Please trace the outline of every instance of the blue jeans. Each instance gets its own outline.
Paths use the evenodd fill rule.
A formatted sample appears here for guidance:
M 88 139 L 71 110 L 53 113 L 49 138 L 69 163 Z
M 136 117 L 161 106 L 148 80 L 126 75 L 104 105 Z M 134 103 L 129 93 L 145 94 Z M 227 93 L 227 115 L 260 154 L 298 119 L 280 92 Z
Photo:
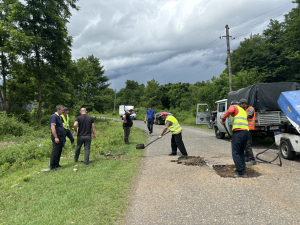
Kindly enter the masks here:
M 148 123 L 147 126 L 150 134 L 151 133 L 152 135 L 153 131 L 153 126 L 154 120 L 152 119 L 148 119 Z

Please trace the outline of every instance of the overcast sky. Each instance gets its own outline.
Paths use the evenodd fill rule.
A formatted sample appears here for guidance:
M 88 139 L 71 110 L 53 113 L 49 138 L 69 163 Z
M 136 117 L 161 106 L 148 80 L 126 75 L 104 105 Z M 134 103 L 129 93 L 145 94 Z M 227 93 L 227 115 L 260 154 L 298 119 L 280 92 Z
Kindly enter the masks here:
M 284 20 L 283 16 L 296 6 L 289 0 L 126 0 L 78 0 L 79 11 L 73 11 L 73 15 L 68 25 L 69 35 L 74 37 L 72 51 L 73 59 L 84 57 L 92 54 L 99 58 L 106 71 L 105 75 L 109 78 L 110 88 L 119 90 L 124 87 L 126 80 L 134 80 L 146 84 L 148 80 L 155 79 L 159 84 L 185 82 L 192 83 L 209 80 L 213 76 L 218 76 L 225 69 L 226 51 L 226 39 L 220 40 L 219 36 L 225 35 L 225 25 L 228 24 L 230 28 L 230 34 L 236 39 L 231 41 L 231 50 L 237 48 L 240 42 L 252 34 L 261 33 L 269 23 L 270 19 Z

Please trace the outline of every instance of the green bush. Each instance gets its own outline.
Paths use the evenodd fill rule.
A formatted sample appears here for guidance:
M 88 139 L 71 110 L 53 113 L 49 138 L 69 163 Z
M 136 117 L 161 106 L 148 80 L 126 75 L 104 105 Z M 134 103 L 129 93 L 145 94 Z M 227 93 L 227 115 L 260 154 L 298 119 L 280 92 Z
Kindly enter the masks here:
M 19 120 L 15 117 L 13 116 L 9 116 L 4 112 L 0 112 L 0 118 L 1 116 L 0 125 L 0 136 L 5 135 L 21 136 L 25 134 L 25 133 L 32 132 L 33 130 L 32 128 Z

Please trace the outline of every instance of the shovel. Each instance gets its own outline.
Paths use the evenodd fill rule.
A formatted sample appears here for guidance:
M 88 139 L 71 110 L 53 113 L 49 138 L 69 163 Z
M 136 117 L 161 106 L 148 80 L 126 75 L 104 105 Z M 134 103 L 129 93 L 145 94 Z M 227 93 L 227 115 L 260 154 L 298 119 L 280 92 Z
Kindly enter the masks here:
M 225 124 L 224 123 L 224 127 L 230 139 L 232 139 L 230 134 Z
M 151 144 L 159 139 L 160 138 L 156 138 L 156 139 L 149 143 L 145 146 L 144 144 L 138 144 L 136 145 L 136 149 L 143 149 L 150 145 Z M 165 135 L 170 132 L 170 131 L 171 130 L 167 131 L 164 135 Z

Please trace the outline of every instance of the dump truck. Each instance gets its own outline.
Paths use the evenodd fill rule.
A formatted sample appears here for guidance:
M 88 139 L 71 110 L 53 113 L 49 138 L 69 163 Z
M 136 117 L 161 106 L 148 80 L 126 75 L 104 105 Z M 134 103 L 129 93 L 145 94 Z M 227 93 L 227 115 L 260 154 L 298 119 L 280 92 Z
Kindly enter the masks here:
M 215 102 L 215 109 L 217 113 L 216 119 L 214 123 L 210 122 L 212 115 L 208 104 L 204 103 L 197 104 L 196 125 L 207 125 L 209 129 L 214 129 L 215 131 L 216 138 L 221 139 L 225 138 L 226 131 L 224 127 L 220 122 L 221 119 L 229 107 L 231 102 L 234 100 L 238 101 L 243 98 L 247 100 L 249 105 L 253 106 L 256 112 L 255 127 L 254 134 L 263 138 L 268 136 L 270 137 L 274 137 L 274 132 L 279 131 L 281 126 L 289 126 L 290 122 L 279 106 L 277 102 L 282 92 L 300 90 L 300 86 L 299 83 L 293 82 L 288 82 L 284 83 L 278 83 L 256 84 L 249 87 L 228 93 L 227 99 L 223 99 Z M 225 123 L 230 132 L 232 127 L 230 118 L 227 118 Z
M 288 92 L 282 92 L 278 100 L 278 104 L 282 110 L 282 111 L 286 116 L 290 123 L 286 125 L 279 125 L 279 131 L 274 132 L 275 144 L 279 147 L 282 157 L 286 159 L 294 159 L 296 155 L 300 153 L 300 95 L 300 91 L 292 91 Z

